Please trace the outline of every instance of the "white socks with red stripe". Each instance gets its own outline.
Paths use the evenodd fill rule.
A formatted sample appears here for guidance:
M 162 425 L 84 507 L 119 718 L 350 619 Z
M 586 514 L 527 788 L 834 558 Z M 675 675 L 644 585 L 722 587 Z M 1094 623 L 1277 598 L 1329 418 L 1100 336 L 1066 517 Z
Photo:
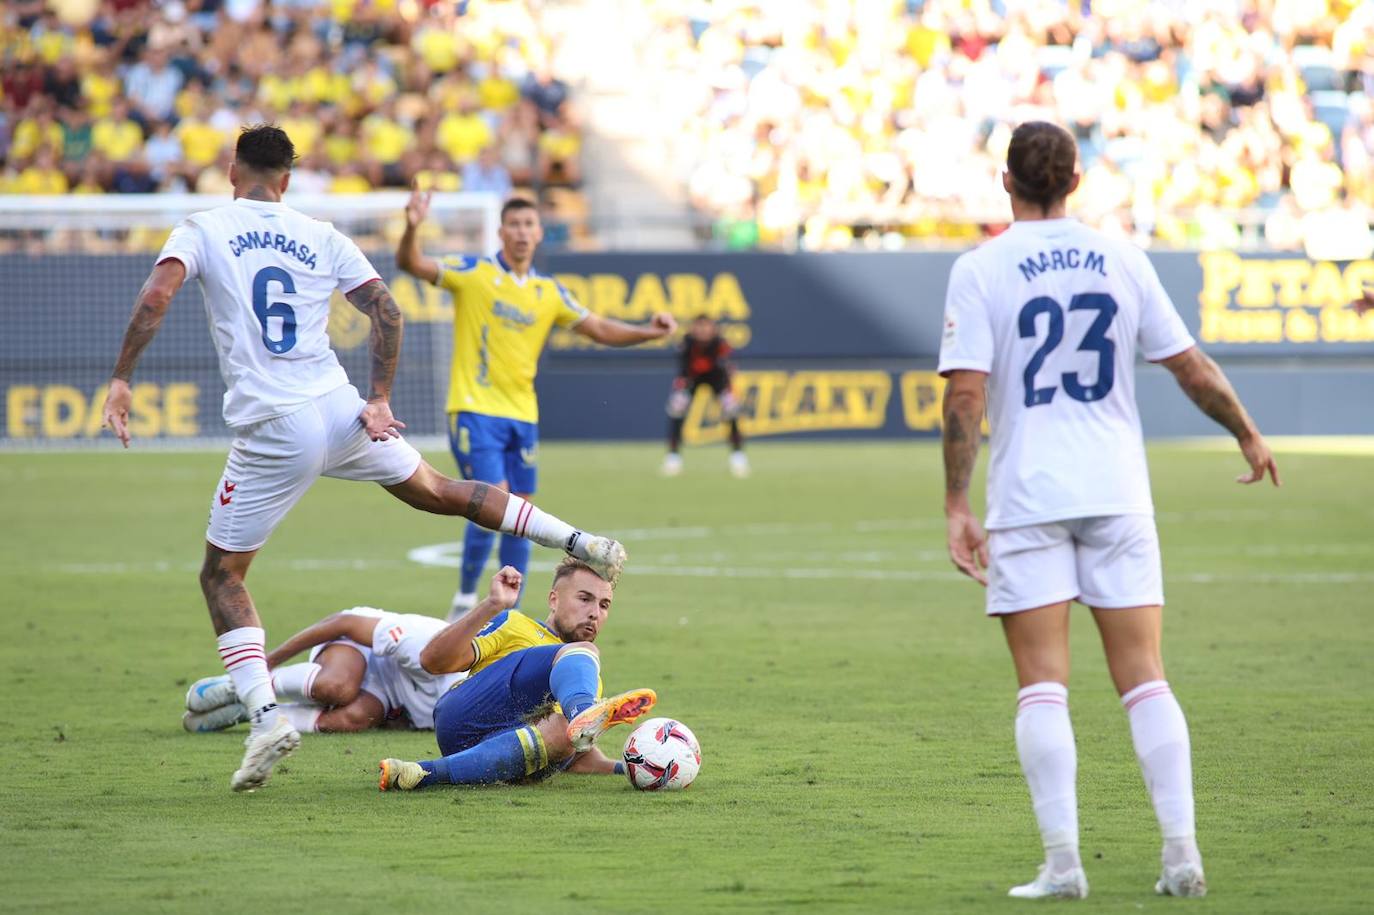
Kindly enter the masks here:
M 217 640 L 219 654 L 232 681 L 239 700 L 249 711 L 253 731 L 258 732 L 273 725 L 277 717 L 277 705 L 265 657 L 265 633 L 261 627 L 241 627 L 220 635 Z
M 1081 866 L 1076 795 L 1076 748 L 1068 710 L 1066 686 L 1055 682 L 1042 682 L 1019 689 L 1015 733 L 1019 757 L 1029 788 L 1045 851 L 1046 863 L 1051 873 L 1060 874 Z
M 277 698 L 284 702 L 311 702 L 313 686 L 316 678 L 322 669 L 318 663 L 308 662 L 279 667 L 271 673 L 271 684 Z
M 315 733 L 318 729 L 318 721 L 324 709 L 317 705 L 309 704 L 287 703 L 279 706 L 280 713 L 301 733 Z
M 1122 695 L 1121 700 L 1128 715 L 1135 750 L 1164 838 L 1164 864 L 1171 867 L 1187 862 L 1201 863 L 1195 840 L 1194 804 L 1189 733 L 1184 715 L 1167 682 L 1159 680 L 1140 684 Z
M 505 515 L 500 528 L 501 532 L 523 537 L 547 547 L 571 552 L 581 532 L 554 516 L 545 512 L 519 496 L 509 495 Z

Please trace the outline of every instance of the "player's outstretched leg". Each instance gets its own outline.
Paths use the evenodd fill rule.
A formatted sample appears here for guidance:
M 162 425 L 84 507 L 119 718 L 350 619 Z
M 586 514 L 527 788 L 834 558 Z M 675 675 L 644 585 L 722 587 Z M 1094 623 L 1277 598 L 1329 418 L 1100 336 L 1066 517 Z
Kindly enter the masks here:
M 409 790 L 441 784 L 460 785 L 480 785 L 516 781 L 530 776 L 567 758 L 571 753 L 567 746 L 551 748 L 540 728 L 533 725 L 525 725 L 518 728 L 498 733 L 470 748 L 438 759 L 412 762 L 391 758 L 380 761 L 379 790 Z M 561 725 L 562 716 L 552 716 Z
M 486 528 L 526 538 L 549 548 L 561 549 L 586 562 L 603 578 L 613 581 L 619 577 L 627 557 L 623 546 L 613 539 L 592 535 L 577 529 L 525 500 L 507 493 L 495 486 L 477 481 L 457 481 L 443 475 L 423 461 L 413 476 L 403 483 L 385 487 L 389 492 L 414 507 L 437 514 L 464 516 Z
M 568 720 L 567 736 L 574 751 L 581 752 L 590 749 L 601 734 L 615 725 L 631 722 L 651 710 L 656 702 L 656 695 L 652 689 L 638 689 L 599 701 L 596 697 L 600 679 L 599 652 L 591 642 L 569 644 L 558 651 L 549 675 L 549 690 L 558 702 Z

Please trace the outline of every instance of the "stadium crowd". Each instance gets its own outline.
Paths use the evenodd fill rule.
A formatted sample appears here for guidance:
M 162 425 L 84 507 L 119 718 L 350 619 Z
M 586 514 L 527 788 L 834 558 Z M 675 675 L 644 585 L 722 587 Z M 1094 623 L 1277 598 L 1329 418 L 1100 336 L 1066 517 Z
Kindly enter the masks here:
M 1177 245 L 1298 247 L 1315 235 L 1339 236 L 1355 225 L 1367 233 L 1374 186 L 1374 3 L 1349 0 L 1211 0 L 1156 2 L 1140 0 L 911 0 L 706 3 L 683 0 L 656 5 L 659 17 L 641 56 L 654 63 L 682 174 L 696 207 L 719 218 L 717 231 L 727 243 L 743 246 L 796 238 L 805 246 L 828 247 L 916 238 L 976 238 L 1010 219 L 998 176 L 1013 125 L 1031 118 L 1069 125 L 1078 140 L 1085 177 L 1070 209 L 1095 226 L 1150 242 Z
M 418 183 L 442 190 L 489 190 L 505 195 L 514 186 L 576 186 L 580 181 L 580 130 L 569 102 L 570 88 L 550 69 L 554 49 L 537 7 L 521 2 L 436 2 L 430 0 L 8 0 L 0 13 L 0 192 L 32 194 L 180 191 L 228 193 L 226 163 L 240 125 L 267 120 L 281 124 L 293 139 L 300 157 L 292 182 L 295 191 L 349 193 Z

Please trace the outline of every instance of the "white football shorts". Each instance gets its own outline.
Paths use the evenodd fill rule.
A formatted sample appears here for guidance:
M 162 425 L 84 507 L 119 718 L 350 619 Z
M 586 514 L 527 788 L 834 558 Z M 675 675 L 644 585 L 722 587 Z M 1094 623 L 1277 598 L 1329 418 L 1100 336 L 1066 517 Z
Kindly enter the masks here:
M 213 545 L 228 552 L 249 552 L 260 548 L 287 513 L 320 475 L 392 486 L 408 479 L 420 465 L 421 455 L 403 438 L 372 442 L 358 419 L 365 403 L 354 386 L 345 385 L 315 399 L 294 412 L 239 429 L 232 444 L 221 480 L 212 498 L 206 540 Z
M 400 710 L 405 710 L 414 729 L 432 729 L 434 708 L 442 694 L 465 677 L 466 673 L 431 675 L 420 664 L 420 653 L 437 632 L 446 627 L 445 620 L 414 614 L 394 614 L 368 607 L 357 607 L 343 612 L 377 619 L 372 646 L 364 646 L 347 639 L 340 639 L 315 648 L 311 655 L 312 662 L 327 645 L 345 644 L 360 652 L 366 660 L 366 671 L 361 688 L 381 701 L 388 719 Z
M 1093 608 L 1124 608 L 1163 604 L 1162 569 L 1158 534 L 1152 515 L 1132 514 L 1064 520 L 989 532 L 990 567 L 988 571 L 987 612 L 990 616 L 1013 613 L 1074 599 Z

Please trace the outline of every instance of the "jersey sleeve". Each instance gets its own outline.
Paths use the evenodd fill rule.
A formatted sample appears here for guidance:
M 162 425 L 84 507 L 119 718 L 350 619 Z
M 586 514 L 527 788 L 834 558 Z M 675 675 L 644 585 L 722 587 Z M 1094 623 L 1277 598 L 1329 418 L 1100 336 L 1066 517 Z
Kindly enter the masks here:
M 376 656 L 393 658 L 400 667 L 415 676 L 424 677 L 432 676 L 420 662 L 420 653 L 436 633 L 432 627 L 423 631 L 419 630 L 401 614 L 385 613 L 379 617 L 373 633 L 372 651 Z
M 373 280 L 380 280 L 380 275 L 353 240 L 337 230 L 332 230 L 332 239 L 335 252 L 334 260 L 337 283 L 336 288 L 346 294 Z
M 1163 286 L 1153 265 L 1143 251 L 1139 253 L 1137 275 L 1140 279 L 1141 304 L 1137 341 L 1141 355 L 1148 361 L 1156 362 L 1172 357 L 1193 347 L 1195 342 Z
M 968 256 L 964 255 L 955 262 L 950 275 L 943 321 L 943 330 L 937 371 L 943 376 L 954 370 L 991 371 L 995 348 L 994 339 L 985 300 Z
M 180 261 L 185 267 L 187 280 L 193 279 L 199 276 L 202 270 L 204 257 L 203 246 L 203 233 L 193 217 L 188 217 L 176 226 L 164 244 L 156 260 L 157 265 L 171 258 Z
M 512 643 L 517 635 L 510 611 L 503 611 L 482 628 L 473 640 L 474 666 L 485 658 L 497 656 Z
M 460 292 L 468 282 L 475 278 L 477 265 L 481 262 L 480 258 L 467 255 L 446 255 L 438 261 L 439 270 L 434 285 L 448 290 L 454 293 Z
M 562 327 L 571 327 L 580 323 L 590 315 L 589 310 L 578 301 L 575 296 L 560 283 L 554 282 L 560 297 L 558 312 L 555 316 L 555 323 Z

